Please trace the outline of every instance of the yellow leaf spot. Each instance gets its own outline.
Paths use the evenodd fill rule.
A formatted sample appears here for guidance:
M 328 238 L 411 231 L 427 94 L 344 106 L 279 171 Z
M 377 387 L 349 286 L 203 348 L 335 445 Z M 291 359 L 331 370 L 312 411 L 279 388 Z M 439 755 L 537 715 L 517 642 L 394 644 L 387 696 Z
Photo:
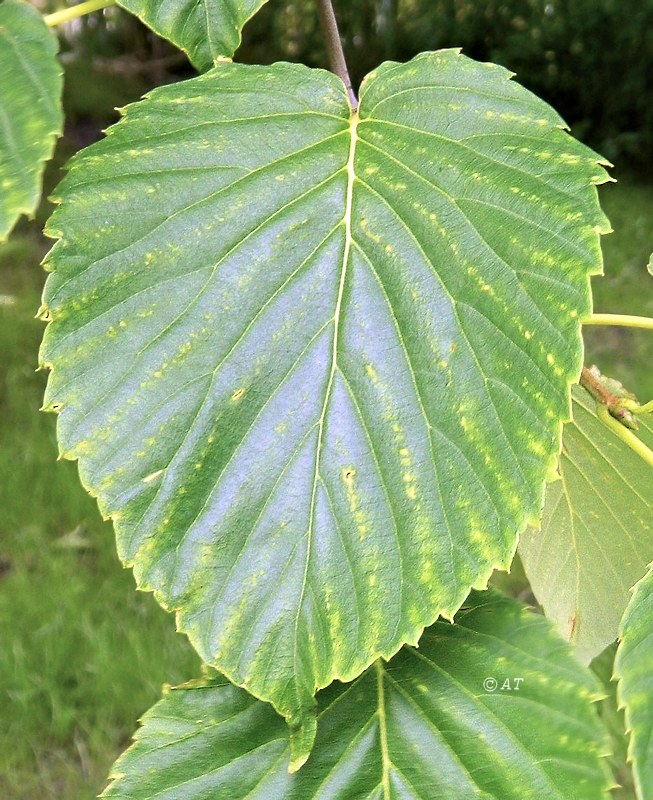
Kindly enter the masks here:
M 366 373 L 371 380 L 375 383 L 378 381 L 378 375 L 375 369 L 371 364 L 367 364 L 365 368 Z

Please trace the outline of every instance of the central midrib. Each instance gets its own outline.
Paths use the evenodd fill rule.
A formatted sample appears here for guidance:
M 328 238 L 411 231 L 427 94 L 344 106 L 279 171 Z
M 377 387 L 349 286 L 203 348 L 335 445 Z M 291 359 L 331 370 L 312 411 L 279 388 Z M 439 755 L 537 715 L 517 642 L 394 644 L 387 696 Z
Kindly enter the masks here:
M 346 164 L 347 184 L 345 207 L 343 221 L 345 228 L 345 240 L 339 286 L 333 318 L 332 358 L 324 396 L 324 401 L 319 419 L 313 482 L 311 496 L 307 537 L 307 548 L 302 585 L 298 603 L 295 623 L 294 648 L 295 676 L 299 674 L 297 659 L 298 651 L 297 647 L 298 641 L 297 631 L 309 569 L 317 487 L 320 475 L 319 470 L 325 420 L 337 365 L 337 356 L 340 320 L 348 263 L 353 239 L 352 231 L 353 190 L 355 178 L 354 164 L 359 116 L 357 111 L 353 111 L 350 118 L 349 128 L 350 140 L 348 159 Z
M 382 766 L 382 776 L 381 781 L 384 800 L 389 800 L 391 796 L 390 775 L 391 762 L 389 752 L 386 715 L 385 702 L 384 669 L 383 664 L 379 658 L 375 663 L 375 668 L 377 684 L 377 709 Z

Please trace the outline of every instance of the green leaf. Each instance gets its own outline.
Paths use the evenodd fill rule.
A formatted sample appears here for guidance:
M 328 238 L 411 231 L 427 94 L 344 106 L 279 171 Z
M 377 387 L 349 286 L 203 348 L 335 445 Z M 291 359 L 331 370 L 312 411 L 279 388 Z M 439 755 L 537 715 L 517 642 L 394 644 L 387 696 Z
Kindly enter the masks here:
M 620 619 L 628 602 L 632 585 L 642 577 L 653 558 L 653 477 L 649 466 L 605 425 L 595 415 L 596 402 L 578 386 L 574 391 L 573 422 L 564 427 L 559 480 L 548 485 L 541 530 L 527 529 L 520 538 L 519 553 L 535 596 L 561 633 L 575 644 L 577 656 L 586 663 L 616 639 Z M 649 416 L 638 416 L 640 439 L 653 445 L 653 424 Z
M 484 587 L 493 569 L 510 565 L 519 529 L 540 515 L 545 475 L 556 461 L 561 423 L 569 414 L 569 384 L 582 367 L 579 319 L 590 311 L 588 275 L 601 268 L 597 228 L 606 227 L 591 183 L 603 179 L 594 154 L 565 134 L 554 111 L 508 79 L 508 72 L 443 50 L 403 65 L 387 64 L 365 79 L 359 115 L 351 115 L 343 84 L 332 74 L 291 64 L 254 68 L 225 63 L 197 79 L 156 90 L 73 164 L 48 232 L 63 237 L 50 254 L 44 313 L 51 318 L 42 350 L 42 364 L 53 367 L 44 407 L 58 411 L 61 453 L 79 461 L 82 480 L 115 522 L 120 556 L 166 608 L 178 610 L 178 622 L 205 660 L 286 715 L 297 732 L 297 764 L 314 735 L 313 694 L 334 679 L 352 680 L 379 656 L 388 658 L 441 615 L 451 618 L 471 589 Z
M 173 689 L 145 716 L 134 746 L 114 765 L 113 782 L 103 796 L 131 800 L 197 800 L 208 797 L 235 800 L 300 800 L 410 798 L 414 800 L 493 800 L 598 800 L 605 797 L 608 775 L 604 759 L 607 741 L 591 703 L 598 698 L 596 681 L 574 659 L 544 619 L 513 600 L 490 592 L 476 595 L 454 624 L 440 622 L 424 633 L 419 649 L 405 648 L 386 666 L 379 661 L 352 685 L 336 685 L 319 694 L 319 732 L 313 754 L 299 773 L 288 775 L 289 749 L 287 732 L 271 708 L 220 679 Z M 498 684 L 494 692 L 484 689 L 493 678 Z
M 120 6 L 139 17 L 144 23 L 159 35 L 170 41 L 185 52 L 196 69 L 201 72 L 211 68 L 219 59 L 232 57 L 241 42 L 241 31 L 246 23 L 268 0 L 117 0 Z
M 0 4 L 0 73 L 2 84 L 0 91 L 0 242 L 5 240 L 21 214 L 32 214 L 38 205 L 45 162 L 52 156 L 56 139 L 62 133 L 63 117 L 61 104 L 62 86 L 62 71 L 57 61 L 58 43 L 55 35 L 47 28 L 40 13 L 30 5 L 20 0 L 6 0 Z
M 636 586 L 621 623 L 619 634 L 620 640 L 615 661 L 615 676 L 618 680 L 618 699 L 621 706 L 625 708 L 626 725 L 630 733 L 629 756 L 634 774 L 638 800 L 651 800 L 653 796 L 653 676 L 653 570 L 651 570 Z
M 611 755 L 608 760 L 616 780 L 611 796 L 612 800 L 633 800 L 635 793 L 632 771 L 628 765 L 626 727 L 623 709 L 619 707 L 617 696 L 617 684 L 613 677 L 614 662 L 617 648 L 614 642 L 591 662 L 591 669 L 597 676 L 601 683 L 601 688 L 605 696 L 597 703 L 596 708 L 602 722 L 609 734 Z

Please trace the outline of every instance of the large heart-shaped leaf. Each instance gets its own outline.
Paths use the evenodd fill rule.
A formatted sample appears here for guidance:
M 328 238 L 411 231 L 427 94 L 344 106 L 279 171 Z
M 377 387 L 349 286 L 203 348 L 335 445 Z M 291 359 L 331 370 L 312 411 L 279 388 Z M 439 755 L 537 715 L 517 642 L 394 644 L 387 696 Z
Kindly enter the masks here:
M 73 164 L 48 232 L 62 238 L 50 254 L 44 313 L 51 318 L 40 358 L 52 368 L 45 406 L 58 411 L 61 452 L 79 460 L 82 480 L 116 524 L 120 556 L 166 607 L 173 609 L 204 660 L 284 713 L 302 736 L 304 756 L 315 728 L 307 717 L 314 692 L 337 678 L 352 680 L 379 655 L 388 658 L 442 614 L 451 618 L 472 587 L 484 587 L 494 567 L 509 567 L 519 529 L 540 514 L 545 476 L 556 462 L 562 420 L 569 416 L 569 384 L 581 367 L 580 317 L 590 310 L 588 275 L 601 269 L 597 229 L 606 227 L 591 183 L 603 179 L 594 154 L 566 135 L 552 109 L 511 81 L 507 71 L 445 51 L 382 67 L 362 85 L 360 112 L 352 115 L 342 82 L 329 73 L 298 66 L 248 67 L 226 63 L 184 84 L 158 89 Z
M 575 643 L 577 656 L 587 663 L 616 639 L 620 620 L 630 598 L 631 587 L 642 577 L 653 558 L 653 476 L 650 466 L 596 417 L 596 403 L 585 390 L 578 387 L 574 391 L 573 422 L 564 426 L 560 473 L 561 479 L 548 485 L 541 530 L 527 529 L 520 539 L 519 553 L 535 596 L 563 635 Z M 638 436 L 653 447 L 653 423 L 642 414 Z
M 607 796 L 606 737 L 591 704 L 597 696 L 597 682 L 575 660 L 543 619 L 511 599 L 484 593 L 471 598 L 470 608 L 460 612 L 454 625 L 440 621 L 424 634 L 419 649 L 405 648 L 388 666 L 378 662 L 350 686 L 335 685 L 319 695 L 319 731 L 313 755 L 298 774 L 288 775 L 289 748 L 287 731 L 270 707 L 220 680 L 193 684 L 171 691 L 146 715 L 135 745 L 114 766 L 114 780 L 103 796 L 128 800 L 194 800 L 211 797 L 233 800 L 389 800 L 393 798 L 424 800 L 599 800 Z
M 653 796 L 653 587 L 653 569 L 638 583 L 623 618 L 619 634 L 621 639 L 615 661 L 615 675 L 618 679 L 618 698 L 625 711 L 627 727 L 630 733 L 629 754 L 635 780 L 638 800 L 651 800 Z
M 6 238 L 21 214 L 32 214 L 39 202 L 44 164 L 51 157 L 57 137 L 62 132 L 63 118 L 61 105 L 62 85 L 62 71 L 57 61 L 58 43 L 56 37 L 46 26 L 40 13 L 30 5 L 20 0 L 6 0 L 0 4 L 0 242 Z
M 148 27 L 186 52 L 192 64 L 200 71 L 208 70 L 220 58 L 230 58 L 239 46 L 244 25 L 268 0 L 118 0 L 119 5 L 140 18 Z

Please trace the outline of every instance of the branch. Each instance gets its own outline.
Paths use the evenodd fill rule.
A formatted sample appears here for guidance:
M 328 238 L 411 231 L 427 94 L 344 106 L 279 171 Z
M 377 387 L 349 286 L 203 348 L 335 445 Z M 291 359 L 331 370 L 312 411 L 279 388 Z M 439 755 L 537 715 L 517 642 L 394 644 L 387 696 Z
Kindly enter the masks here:
M 603 406 L 620 425 L 632 429 L 637 429 L 638 424 L 633 413 L 633 407 L 638 405 L 632 396 L 627 393 L 621 394 L 611 391 L 612 386 L 617 383 L 602 376 L 596 367 L 589 368 L 583 367 L 579 382 L 597 402 L 599 407 Z
M 358 109 L 358 100 L 353 89 L 346 62 L 336 19 L 331 0 L 317 0 L 319 14 L 324 36 L 330 68 L 333 73 L 340 77 L 345 86 L 353 111 Z
M 653 402 L 641 407 L 633 398 L 619 383 L 602 375 L 595 366 L 590 369 L 583 367 L 579 383 L 588 391 L 597 402 L 596 412 L 599 419 L 606 425 L 626 444 L 649 465 L 653 467 L 653 452 L 631 430 L 637 428 L 637 423 L 633 414 L 648 411 Z

